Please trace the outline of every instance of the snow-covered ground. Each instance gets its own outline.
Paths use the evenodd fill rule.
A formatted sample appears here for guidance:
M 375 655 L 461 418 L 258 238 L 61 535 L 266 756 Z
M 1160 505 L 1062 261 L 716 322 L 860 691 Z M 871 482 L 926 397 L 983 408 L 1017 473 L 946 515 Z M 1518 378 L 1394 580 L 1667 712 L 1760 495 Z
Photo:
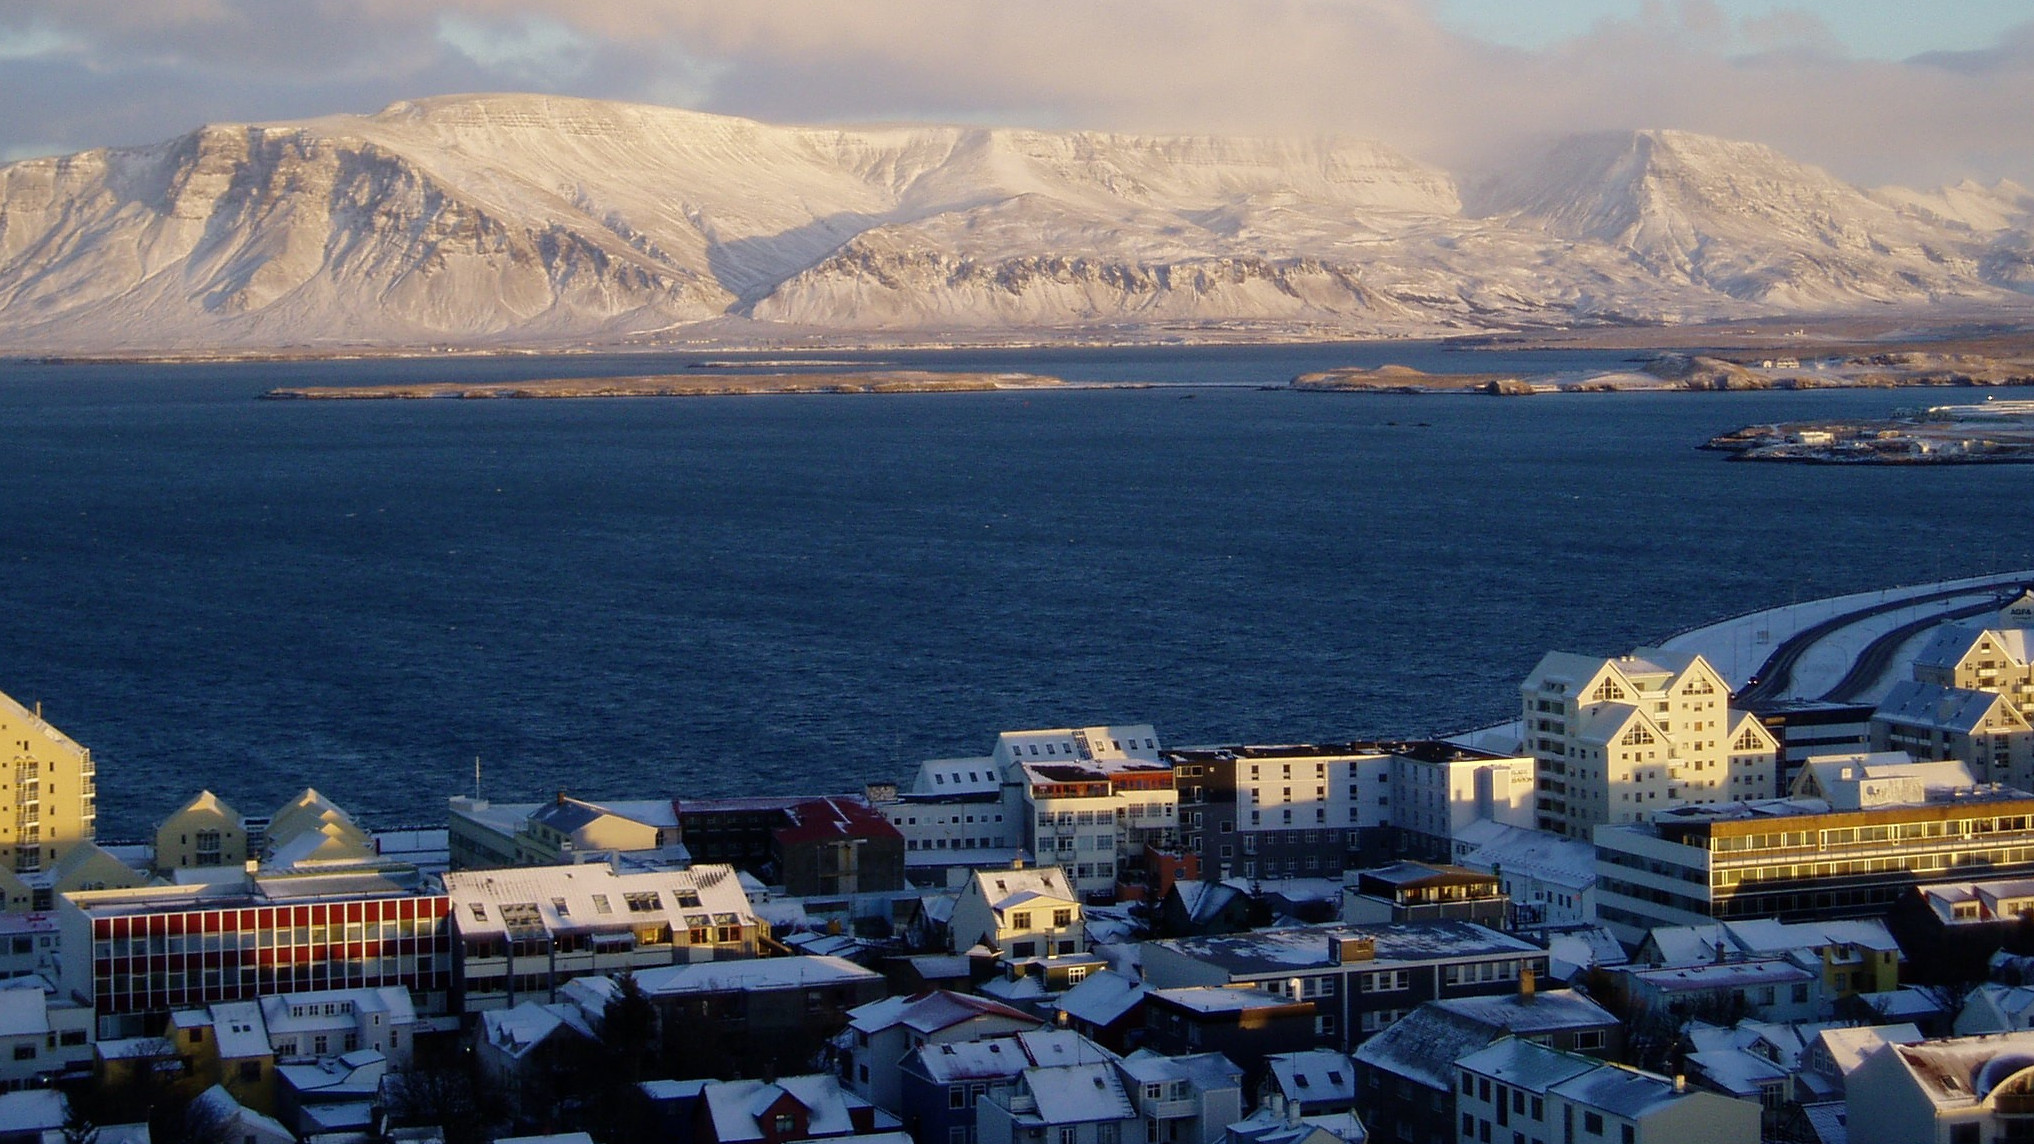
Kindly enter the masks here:
M 1963 605 L 1979 602 L 1989 591 L 2034 580 L 2034 570 L 2014 572 L 1893 588 L 1786 605 L 1743 615 L 1684 632 L 1661 642 L 1666 649 L 1701 653 L 1737 689 L 1743 687 L 1779 644 L 1802 630 L 1844 614 L 1902 599 L 1963 587 L 1974 589 L 1970 595 L 1951 597 L 1865 618 L 1829 633 L 1797 661 L 1788 696 L 1817 698 L 1836 684 L 1873 638 L 1929 614 L 1945 615 Z M 1905 677 L 1908 661 L 1896 655 L 1881 686 L 1890 686 L 1892 679 Z
M 1749 613 L 1686 631 L 1659 642 L 1659 647 L 1702 654 L 1738 691 L 1785 640 L 1822 622 L 1883 604 L 1963 587 L 1972 591 L 1864 617 L 1831 631 L 1816 642 L 1796 661 L 1787 697 L 1817 698 L 1835 686 L 1875 638 L 1927 616 L 1942 616 L 1995 595 L 1999 589 L 2034 582 L 2034 569 L 1931 583 L 1911 585 L 1791 604 Z M 1861 696 L 1861 701 L 1874 702 L 1898 680 L 1908 678 L 1912 659 L 1932 634 L 1932 628 L 1915 633 L 1889 660 L 1885 671 Z M 1517 751 L 1521 736 L 1517 720 L 1452 735 L 1449 741 L 1477 749 L 1506 753 Z

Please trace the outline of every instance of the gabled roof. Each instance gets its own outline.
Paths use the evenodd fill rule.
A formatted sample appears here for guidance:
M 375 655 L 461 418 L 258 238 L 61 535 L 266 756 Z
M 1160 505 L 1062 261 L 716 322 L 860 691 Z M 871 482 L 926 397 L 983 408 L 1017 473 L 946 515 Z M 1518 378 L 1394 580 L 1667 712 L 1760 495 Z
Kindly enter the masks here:
M 1354 1059 L 1441 1091 L 1453 1084 L 1453 1061 L 1507 1035 L 1532 1036 L 1557 1030 L 1607 1027 L 1618 1023 L 1614 1016 L 1584 996 L 1571 990 L 1548 990 L 1528 1000 L 1518 994 L 1450 999 L 1425 1003 L 1359 1046 Z
M 1038 1118 L 1046 1125 L 1069 1125 L 1092 1122 L 1129 1119 L 1135 1115 L 1135 1109 L 1113 1064 L 1085 1063 L 1028 1069 L 1022 1075 L 1022 1085 L 1035 1098 Z
M 1353 1101 L 1356 1095 L 1355 1076 L 1351 1058 L 1333 1050 L 1317 1049 L 1304 1052 L 1273 1054 L 1266 1059 L 1273 1081 L 1289 1101 L 1317 1103 Z
M 838 985 L 880 979 L 880 975 L 840 958 L 823 956 L 797 956 L 760 959 L 741 959 L 666 966 L 637 971 L 633 976 L 645 994 L 653 996 L 798 988 Z
M 1115 1059 L 1112 1054 L 1077 1033 L 1062 1029 L 1042 1029 L 1014 1035 L 1000 1035 L 970 1041 L 923 1044 L 906 1056 L 907 1065 L 916 1060 L 916 1068 L 935 1083 L 944 1084 L 960 1080 L 1009 1079 L 1030 1068 L 1046 1065 L 1104 1062 Z
M 2023 666 L 2029 662 L 2028 630 L 2022 629 L 1996 629 L 1966 624 L 1951 624 L 1940 626 L 1913 661 L 1915 667 L 1951 670 L 1971 654 L 1979 642 L 1989 636 L 2007 656 Z
M 1056 1003 L 1057 1008 L 1072 1018 L 1100 1028 L 1105 1028 L 1135 1011 L 1150 991 L 1146 984 L 1110 970 L 1104 970 L 1092 974 L 1061 996 Z
M 1955 688 L 1908 680 L 1897 683 L 1880 702 L 1875 719 L 1899 725 L 1969 735 L 1982 731 L 1987 720 L 2003 715 L 2011 729 L 2025 729 L 2027 725 L 1999 693 Z
M 855 1008 L 848 1013 L 850 1026 L 859 1032 L 871 1034 L 901 1026 L 926 1036 L 981 1018 L 1000 1018 L 1035 1025 L 1040 1023 L 1036 1017 L 988 998 L 940 989 L 926 991 L 907 997 L 889 997 Z
M 764 1139 L 765 1134 L 758 1119 L 788 1099 L 807 1110 L 810 1137 L 845 1136 L 855 1132 L 847 1100 L 834 1077 L 823 1074 L 783 1077 L 774 1083 L 757 1080 L 735 1080 L 709 1084 L 702 1090 L 716 1138 L 723 1142 Z
M 1044 866 L 1019 869 L 992 869 L 975 871 L 973 882 L 976 890 L 992 909 L 1001 910 L 1042 897 L 1061 902 L 1077 904 L 1078 900 L 1068 882 L 1064 869 L 1058 866 Z

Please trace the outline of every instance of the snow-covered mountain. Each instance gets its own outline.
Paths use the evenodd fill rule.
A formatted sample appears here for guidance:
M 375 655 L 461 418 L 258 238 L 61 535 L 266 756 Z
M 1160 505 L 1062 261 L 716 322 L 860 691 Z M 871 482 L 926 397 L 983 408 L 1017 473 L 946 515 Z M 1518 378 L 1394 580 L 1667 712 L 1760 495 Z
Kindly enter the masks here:
M 1224 325 L 1397 336 L 1595 320 L 1665 321 L 1962 299 L 2034 305 L 2028 192 L 2012 185 L 1866 193 L 1763 147 L 1662 131 L 1575 139 L 1465 197 L 1449 175 L 1365 141 L 1152 137 L 948 127 L 798 128 L 645 106 L 509 94 L 399 103 L 375 115 L 202 129 L 160 145 L 0 166 L 0 351 L 639 343 L 698 335 L 740 339 L 779 330 L 889 333 Z

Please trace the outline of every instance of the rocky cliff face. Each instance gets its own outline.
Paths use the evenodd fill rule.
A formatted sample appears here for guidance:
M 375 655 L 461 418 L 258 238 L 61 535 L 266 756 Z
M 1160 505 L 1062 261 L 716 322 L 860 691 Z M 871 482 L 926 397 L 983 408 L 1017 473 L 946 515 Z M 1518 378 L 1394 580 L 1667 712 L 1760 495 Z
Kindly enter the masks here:
M 273 125 L 208 127 L 159 145 L 0 166 L 0 348 L 17 351 L 553 344 L 655 339 L 709 320 L 720 330 L 964 331 L 1244 323 L 1388 336 L 1594 320 L 1663 321 L 1958 300 L 2009 305 L 2029 301 L 2031 196 L 2015 185 L 1866 193 L 1760 146 L 1660 131 L 1576 139 L 1464 198 L 1449 175 L 1363 141 L 1148 137 L 933 127 L 854 130 L 781 127 L 660 108 L 535 96 L 475 96 L 398 104 L 380 113 Z

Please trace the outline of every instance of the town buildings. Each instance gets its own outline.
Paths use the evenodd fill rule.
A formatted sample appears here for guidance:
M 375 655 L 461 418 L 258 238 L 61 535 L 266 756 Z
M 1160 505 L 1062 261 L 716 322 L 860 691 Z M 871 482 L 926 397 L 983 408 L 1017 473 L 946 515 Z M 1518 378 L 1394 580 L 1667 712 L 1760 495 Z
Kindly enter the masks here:
M 1987 1144 L 2024 1138 L 2034 1117 L 2034 1030 L 1879 1047 L 1846 1076 L 1849 1140 L 1856 1144 Z
M 1760 1105 L 1689 1087 L 1684 1081 L 1555 1049 L 1511 1036 L 1456 1061 L 1455 1107 L 1461 1144 L 1503 1139 L 1615 1144 L 1754 1144 L 1761 1140 Z
M 41 871 L 60 860 L 75 845 L 95 838 L 97 768 L 89 752 L 42 718 L 39 709 L 33 711 L 0 694 L 0 758 L 7 759 L 4 783 L 0 781 L 0 869 L 18 875 Z M 15 902 L 9 894 L 8 908 L 21 908 Z
M 456 935 L 457 982 L 460 1010 L 470 1013 L 513 1006 L 524 1000 L 555 1001 L 560 987 L 576 978 L 692 962 L 754 957 L 767 930 L 757 918 L 731 866 L 704 865 L 685 870 L 619 874 L 606 865 L 591 864 L 449 872 L 444 876 L 446 911 Z
M 145 1034 L 172 1011 L 235 1001 L 337 988 L 397 986 L 407 988 L 420 1011 L 439 1016 L 453 1011 L 454 947 L 448 895 L 410 892 L 377 873 L 249 877 L 236 882 L 91 891 L 65 895 L 58 908 L 63 945 L 76 953 L 63 961 L 59 987 L 94 1010 L 101 1038 Z
M 1157 990 L 1188 986 L 1254 986 L 1281 998 L 1316 1003 L 1318 1044 L 1348 1050 L 1428 1000 L 1515 991 L 1524 972 L 1546 977 L 1549 955 L 1538 945 L 1469 922 L 1448 920 L 1427 922 L 1307 926 L 1232 935 L 1153 941 L 1143 945 L 1145 980 Z
M 1547 654 L 1522 683 L 1524 747 L 1538 762 L 1538 826 L 1584 840 L 1598 824 L 1642 823 L 1651 816 L 1680 807 L 1773 797 L 1777 790 L 1779 743 L 1754 715 L 1731 707 L 1728 684 L 1701 656 L 1643 647 L 1629 655 L 1607 659 L 1557 652 Z
M 1710 919 L 1852 917 L 1885 912 L 1912 882 L 1953 873 L 2034 874 L 2034 794 L 1976 784 L 1960 762 L 1908 763 L 1904 757 L 1828 756 L 1808 761 L 1790 798 L 1679 806 L 1656 812 L 1651 821 L 1606 825 L 1596 829 L 1598 918 L 1622 940 L 1635 945 L 1652 926 L 1701 923 Z
M 1082 953 L 1088 948 L 1082 905 L 1063 866 L 977 870 L 954 902 L 948 925 L 949 944 L 953 952 L 964 952 L 979 944 L 1011 960 Z

